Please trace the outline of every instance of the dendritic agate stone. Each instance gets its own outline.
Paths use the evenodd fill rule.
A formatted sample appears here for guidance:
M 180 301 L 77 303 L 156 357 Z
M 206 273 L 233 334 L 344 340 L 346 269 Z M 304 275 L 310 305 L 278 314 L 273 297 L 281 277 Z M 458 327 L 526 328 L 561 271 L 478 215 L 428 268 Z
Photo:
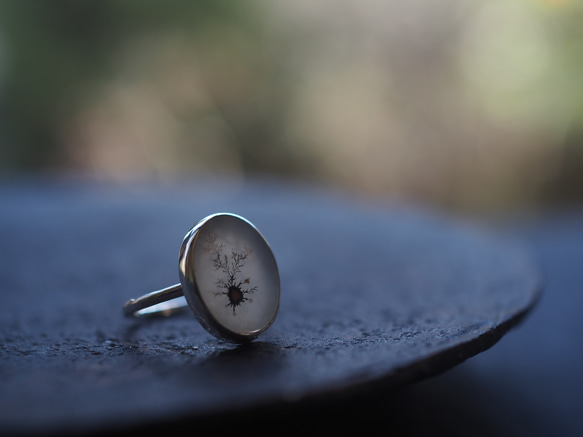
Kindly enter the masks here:
M 215 214 L 204 219 L 196 225 L 185 238 L 181 252 L 180 269 L 182 288 L 189 305 L 203 326 L 214 335 L 223 339 L 235 341 L 247 341 L 253 339 L 270 326 L 277 314 L 280 297 L 280 286 L 278 270 L 274 256 L 267 242 L 255 227 L 249 222 L 241 217 L 231 214 Z

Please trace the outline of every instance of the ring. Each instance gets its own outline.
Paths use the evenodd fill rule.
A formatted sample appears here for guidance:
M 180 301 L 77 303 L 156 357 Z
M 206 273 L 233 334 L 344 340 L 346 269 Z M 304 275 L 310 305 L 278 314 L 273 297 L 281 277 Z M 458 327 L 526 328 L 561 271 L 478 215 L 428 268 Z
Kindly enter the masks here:
M 125 316 L 167 315 L 188 305 L 201 325 L 210 333 L 222 340 L 241 343 L 255 339 L 271 325 L 275 319 L 279 308 L 280 294 L 280 280 L 276 261 L 269 244 L 253 224 L 241 216 L 228 213 L 218 213 L 209 216 L 196 223 L 184 237 L 179 254 L 179 271 L 180 283 L 125 302 L 123 312 Z

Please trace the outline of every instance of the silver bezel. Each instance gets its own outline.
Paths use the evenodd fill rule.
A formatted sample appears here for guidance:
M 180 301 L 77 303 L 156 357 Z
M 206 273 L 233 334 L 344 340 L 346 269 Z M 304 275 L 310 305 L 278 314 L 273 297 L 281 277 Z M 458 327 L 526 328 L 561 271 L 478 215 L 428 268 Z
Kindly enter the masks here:
M 270 327 L 277 315 L 279 309 L 280 295 L 280 281 L 277 263 L 270 246 L 265 238 L 253 224 L 246 219 L 238 215 L 230 213 L 217 213 L 206 217 L 194 225 L 184 238 L 181 247 L 179 255 L 179 273 L 182 290 L 187 302 L 193 313 L 199 322 L 209 333 L 222 340 L 239 343 L 248 342 L 256 338 L 263 332 Z M 244 222 L 260 235 L 265 243 L 273 260 L 276 269 L 277 285 L 277 306 L 272 319 L 262 328 L 249 333 L 236 332 L 227 328 L 215 319 L 208 309 L 201 296 L 193 267 L 195 248 L 202 230 L 207 223 L 220 216 L 228 216 L 233 217 Z

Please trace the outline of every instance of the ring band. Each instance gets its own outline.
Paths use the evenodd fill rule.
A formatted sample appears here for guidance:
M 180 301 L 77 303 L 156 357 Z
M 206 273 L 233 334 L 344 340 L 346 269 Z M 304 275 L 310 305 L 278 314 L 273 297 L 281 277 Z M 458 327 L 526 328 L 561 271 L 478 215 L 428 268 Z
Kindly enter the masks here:
M 184 299 L 178 299 L 184 296 L 182 289 L 181 284 L 175 284 L 175 285 L 159 290 L 148 293 L 138 298 L 129 300 L 123 307 L 123 312 L 125 316 L 161 315 L 166 316 L 171 314 L 177 310 L 185 309 L 188 305 Z
M 255 339 L 273 323 L 279 309 L 280 293 L 280 280 L 276 261 L 269 245 L 263 236 L 252 223 L 240 216 L 228 213 L 219 213 L 208 216 L 194 225 L 184 238 L 179 254 L 179 269 L 180 283 L 172 286 L 149 293 L 125 303 L 123 310 L 124 316 L 170 315 L 186 306 L 190 307 L 198 321 L 208 332 L 225 341 L 246 342 Z

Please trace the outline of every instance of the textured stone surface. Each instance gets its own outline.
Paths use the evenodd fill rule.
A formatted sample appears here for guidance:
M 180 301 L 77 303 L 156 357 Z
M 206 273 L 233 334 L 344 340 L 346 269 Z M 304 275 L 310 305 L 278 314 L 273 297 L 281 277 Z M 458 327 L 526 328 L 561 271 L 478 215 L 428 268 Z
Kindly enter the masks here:
M 211 182 L 182 187 L 127 189 L 74 185 L 5 185 L 1 192 L 0 240 L 2 244 L 0 327 L 0 430 L 36 432 L 106 430 L 246 411 L 250 414 L 265 406 L 291 407 L 382 388 L 388 390 L 439 373 L 490 347 L 533 306 L 540 290 L 540 278 L 529 256 L 521 248 L 444 217 L 402 207 L 368 204 L 330 194 L 263 183 L 236 188 Z M 282 294 L 278 319 L 260 339 L 242 348 L 211 337 L 189 313 L 167 319 L 133 320 L 120 316 L 125 300 L 178 281 L 177 253 L 184 234 L 198 219 L 219 210 L 241 214 L 253 222 L 270 242 L 280 268 Z

